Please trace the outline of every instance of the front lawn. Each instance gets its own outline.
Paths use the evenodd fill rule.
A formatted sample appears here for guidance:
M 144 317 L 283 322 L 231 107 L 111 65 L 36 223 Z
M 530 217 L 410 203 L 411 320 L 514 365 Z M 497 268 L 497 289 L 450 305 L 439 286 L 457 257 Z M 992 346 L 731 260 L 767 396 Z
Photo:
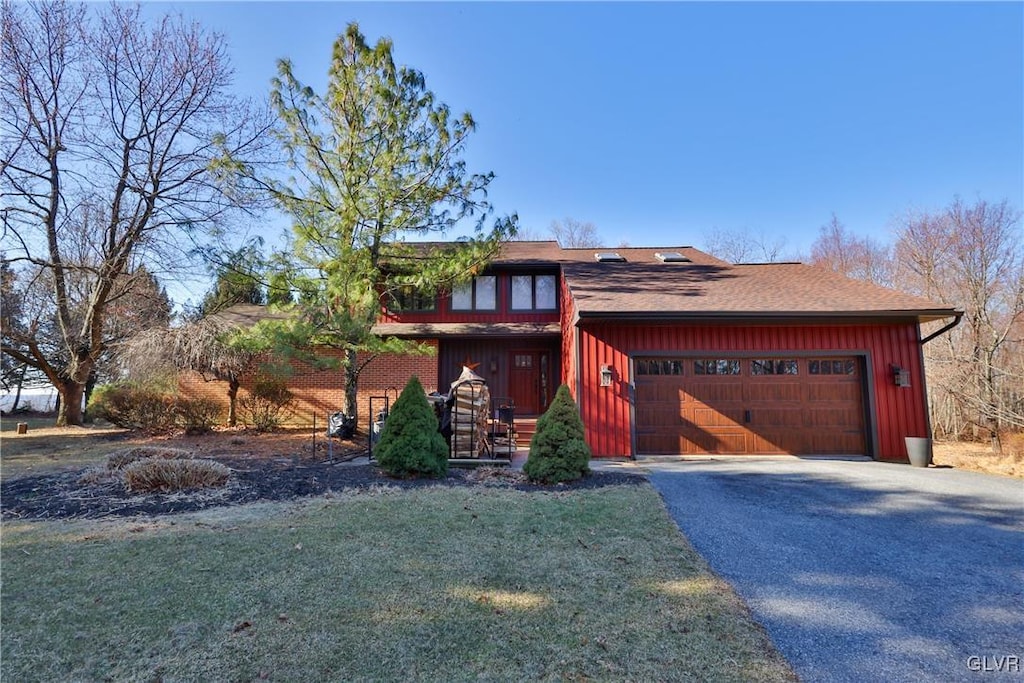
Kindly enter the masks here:
M 2 537 L 2 679 L 14 681 L 91 680 L 586 680 L 796 680 L 729 586 L 715 578 L 674 527 L 656 493 L 647 484 L 590 490 L 528 492 L 497 488 L 388 489 L 287 503 L 266 503 L 160 518 L 49 522 L 4 521 Z

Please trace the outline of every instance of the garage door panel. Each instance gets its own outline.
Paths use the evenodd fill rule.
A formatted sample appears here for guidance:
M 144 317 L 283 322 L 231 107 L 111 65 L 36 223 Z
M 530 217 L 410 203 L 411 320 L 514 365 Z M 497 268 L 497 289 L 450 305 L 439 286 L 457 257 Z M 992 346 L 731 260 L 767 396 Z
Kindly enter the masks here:
M 678 452 L 689 454 L 716 453 L 730 453 L 745 447 L 746 436 L 742 431 L 690 428 L 681 430 L 681 447 Z
M 635 408 L 637 447 L 640 453 L 831 454 L 861 454 L 867 452 L 860 366 L 856 359 L 839 359 L 796 360 L 786 359 L 774 366 L 786 369 L 772 376 L 773 363 L 757 362 L 758 374 L 751 374 L 752 361 L 742 359 L 740 374 L 693 375 L 698 362 L 682 363 L 683 375 L 636 376 Z M 817 373 L 809 372 L 812 361 Z M 729 367 L 719 363 L 716 368 Z
M 721 410 L 717 410 L 709 407 L 701 407 L 692 410 L 692 417 L 691 421 L 693 425 L 700 428 L 729 427 L 738 423 L 742 420 L 742 410 L 737 408 Z
M 743 384 L 740 382 L 733 382 L 703 382 L 696 384 L 686 392 L 702 402 L 711 404 L 719 402 L 742 401 L 743 391 Z
M 833 383 L 814 382 L 804 386 L 804 396 L 806 401 L 837 401 L 845 403 L 858 399 L 861 392 L 859 382 L 851 381 L 844 378 Z
M 803 389 L 801 385 L 797 383 L 781 383 L 777 384 L 759 383 L 752 382 L 747 389 L 747 397 L 748 401 L 753 402 L 770 401 L 775 402 L 799 402 L 803 400 Z
M 763 426 L 769 426 L 772 428 L 787 427 L 792 428 L 800 428 L 804 427 L 804 411 L 799 407 L 791 408 L 776 408 L 758 409 L 755 411 L 751 410 L 751 428 L 759 429 Z

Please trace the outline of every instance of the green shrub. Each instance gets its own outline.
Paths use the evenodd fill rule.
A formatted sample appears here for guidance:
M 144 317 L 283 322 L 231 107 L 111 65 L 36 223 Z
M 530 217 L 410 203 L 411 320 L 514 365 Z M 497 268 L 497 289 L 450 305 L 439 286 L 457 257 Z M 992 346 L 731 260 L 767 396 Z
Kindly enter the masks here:
M 558 390 L 549 408 L 538 420 L 535 434 L 531 440 L 529 455 L 523 469 L 530 480 L 546 483 L 556 483 L 578 479 L 588 473 L 591 453 L 584 439 L 584 427 L 575 403 L 570 394 L 567 386 L 561 385 Z
M 444 477 L 448 472 L 448 448 L 443 436 L 439 433 L 437 419 L 433 410 L 429 404 L 422 386 L 417 377 L 412 376 L 393 406 L 382 431 L 380 440 L 374 450 L 374 454 L 381 468 L 391 476 L 400 477 Z
M 167 459 L 155 457 L 149 457 L 131 463 L 123 468 L 123 475 L 126 488 L 133 492 L 168 492 L 202 488 L 218 487 L 227 484 L 231 469 L 222 464 L 211 460 L 195 459 Z
M 293 394 L 287 387 L 285 380 L 269 375 L 260 375 L 254 381 L 252 386 L 247 394 L 238 400 L 240 414 L 243 422 L 246 426 L 255 428 L 259 432 L 271 431 L 279 427 L 290 409 L 293 399 Z
M 164 433 L 172 431 L 176 425 L 176 414 L 172 395 L 156 387 L 143 384 L 122 382 L 98 386 L 93 393 L 88 406 L 88 410 L 92 416 L 104 419 L 120 427 L 152 433 Z
M 175 399 L 173 406 L 177 424 L 184 429 L 187 434 L 202 434 L 209 433 L 220 420 L 223 410 L 221 404 L 216 400 L 206 397 L 189 398 L 180 396 Z

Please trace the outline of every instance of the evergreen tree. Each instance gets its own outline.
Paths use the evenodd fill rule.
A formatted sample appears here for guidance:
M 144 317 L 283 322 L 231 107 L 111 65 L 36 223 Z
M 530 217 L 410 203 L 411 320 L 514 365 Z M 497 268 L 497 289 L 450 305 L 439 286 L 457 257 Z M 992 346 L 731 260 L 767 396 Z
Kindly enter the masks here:
M 413 375 L 393 406 L 385 424 L 380 440 L 373 452 L 379 464 L 388 474 L 398 477 L 443 477 L 448 473 L 448 447 L 438 429 L 438 422 L 434 412 L 427 400 L 422 386 L 417 377 Z
M 390 39 L 369 44 L 354 22 L 334 42 L 325 95 L 318 94 L 295 78 L 291 62 L 282 59 L 272 83 L 271 104 L 280 123 L 276 135 L 291 175 L 272 174 L 227 155 L 218 168 L 234 172 L 237 183 L 266 193 L 292 220 L 291 250 L 283 255 L 272 290 L 275 304 L 295 293 L 294 317 L 277 325 L 276 337 L 267 344 L 297 356 L 318 345 L 343 349 L 346 413 L 355 418 L 358 375 L 364 364 L 356 354 L 431 352 L 430 348 L 408 340 L 378 337 L 372 331 L 383 302 L 395 291 L 412 286 L 430 297 L 472 278 L 493 257 L 502 241 L 515 234 L 517 217 L 495 217 L 486 195 L 494 173 L 471 173 L 462 155 L 476 124 L 469 114 L 455 115 L 428 89 L 422 72 L 395 63 Z M 474 236 L 441 247 L 429 243 L 469 229 Z
M 555 483 L 577 479 L 587 474 L 591 452 L 584 439 L 584 427 L 575 403 L 566 385 L 561 385 L 558 390 L 549 408 L 538 420 L 535 434 L 531 440 L 529 455 L 523 471 L 532 480 L 547 483 Z

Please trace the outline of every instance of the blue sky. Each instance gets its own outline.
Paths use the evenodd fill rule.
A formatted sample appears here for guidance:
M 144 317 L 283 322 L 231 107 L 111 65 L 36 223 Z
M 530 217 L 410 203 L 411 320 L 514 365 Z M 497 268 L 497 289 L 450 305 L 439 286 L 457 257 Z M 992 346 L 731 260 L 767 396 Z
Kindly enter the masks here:
M 714 230 L 743 230 L 786 239 L 789 252 L 804 253 L 833 212 L 853 231 L 887 240 L 893 220 L 908 210 L 938 210 L 954 198 L 1003 200 L 1024 209 L 1024 3 L 939 3 L 566 3 L 234 3 L 148 4 L 147 13 L 173 8 L 227 35 L 241 93 L 264 97 L 278 57 L 290 57 L 300 78 L 322 91 L 333 39 L 354 19 L 369 39 L 392 37 L 397 61 L 424 71 L 428 86 L 455 111 L 470 110 L 480 126 L 465 155 L 472 170 L 496 172 L 490 196 L 499 212 L 517 211 L 524 228 L 543 234 L 552 220 L 568 216 L 595 223 L 608 245 L 698 245 Z

